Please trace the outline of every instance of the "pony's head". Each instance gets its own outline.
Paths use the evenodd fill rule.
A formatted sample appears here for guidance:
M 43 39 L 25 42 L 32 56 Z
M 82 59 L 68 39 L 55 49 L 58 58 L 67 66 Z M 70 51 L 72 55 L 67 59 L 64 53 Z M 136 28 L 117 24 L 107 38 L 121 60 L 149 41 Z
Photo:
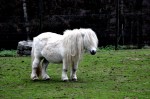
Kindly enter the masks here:
M 93 55 L 97 54 L 96 53 L 97 48 L 98 44 L 98 39 L 94 31 L 91 29 L 89 29 L 91 28 L 87 29 L 82 28 L 78 30 L 82 33 L 82 34 L 84 41 L 83 40 L 84 44 L 84 48 L 88 51 Z
M 89 51 L 92 55 L 95 55 L 96 53 L 97 48 L 98 44 L 98 40 L 96 35 L 94 31 L 90 29 L 86 29 L 82 28 L 81 29 L 77 29 L 69 30 L 64 31 L 63 38 L 64 36 L 63 40 L 64 54 L 64 55 L 67 59 L 69 62 L 71 58 L 75 58 L 80 59 L 82 55 L 82 54 L 84 51 L 84 49 Z

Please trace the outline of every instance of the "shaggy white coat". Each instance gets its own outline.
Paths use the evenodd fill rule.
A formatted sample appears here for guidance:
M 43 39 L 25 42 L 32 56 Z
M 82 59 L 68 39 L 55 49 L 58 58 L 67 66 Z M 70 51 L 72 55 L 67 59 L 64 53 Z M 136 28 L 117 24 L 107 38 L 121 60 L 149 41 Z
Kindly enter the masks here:
M 39 35 L 36 37 L 34 37 L 33 42 L 31 55 L 32 57 L 32 68 L 31 79 L 33 80 L 40 79 L 38 78 L 40 71 L 43 80 L 47 80 L 50 79 L 50 78 L 46 72 L 46 69 L 49 63 L 63 63 L 62 72 L 62 79 L 63 81 L 67 81 L 68 79 L 67 73 L 68 69 L 68 66 L 71 65 L 72 67 L 70 78 L 72 80 L 77 80 L 76 71 L 78 67 L 79 60 L 80 60 L 85 49 L 92 53 L 90 54 L 95 54 L 98 45 L 98 41 L 97 37 L 95 33 L 92 29 L 88 29 L 80 28 L 82 29 L 66 30 L 63 35 L 60 35 L 55 33 L 49 32 L 43 33 Z M 40 66 L 40 62 L 41 64 L 43 66 Z

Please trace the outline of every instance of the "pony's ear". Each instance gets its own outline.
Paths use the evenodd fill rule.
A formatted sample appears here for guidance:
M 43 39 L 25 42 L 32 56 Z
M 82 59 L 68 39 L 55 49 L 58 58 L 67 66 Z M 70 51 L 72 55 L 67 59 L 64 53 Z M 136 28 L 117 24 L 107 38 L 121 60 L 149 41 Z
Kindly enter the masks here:
M 84 39 L 85 34 L 83 33 L 81 33 L 81 34 Z
M 79 30 L 83 38 L 84 38 L 85 34 L 85 32 L 83 28 L 80 28 Z

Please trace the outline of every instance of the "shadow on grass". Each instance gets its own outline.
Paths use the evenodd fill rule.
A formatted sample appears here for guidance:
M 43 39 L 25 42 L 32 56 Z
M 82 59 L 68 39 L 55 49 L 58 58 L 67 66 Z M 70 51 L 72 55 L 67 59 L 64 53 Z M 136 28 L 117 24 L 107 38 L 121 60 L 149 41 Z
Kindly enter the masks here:
M 50 83 L 52 84 L 57 83 L 86 83 L 87 81 L 82 80 L 84 79 L 78 79 L 78 81 L 71 81 L 73 80 L 65 81 L 60 80 L 62 79 L 57 78 L 53 78 L 49 80 L 41 80 L 43 79 L 35 80 L 27 79 L 23 79 L 24 82 L 33 83 L 39 83 L 43 84 Z

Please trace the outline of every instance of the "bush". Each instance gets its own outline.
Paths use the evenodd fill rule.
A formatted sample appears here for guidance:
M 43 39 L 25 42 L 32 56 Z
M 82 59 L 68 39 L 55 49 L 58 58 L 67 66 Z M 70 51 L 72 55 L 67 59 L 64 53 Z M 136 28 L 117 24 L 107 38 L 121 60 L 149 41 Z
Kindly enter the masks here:
M 16 50 L 1 50 L 0 53 L 0 57 L 12 57 L 16 56 Z

